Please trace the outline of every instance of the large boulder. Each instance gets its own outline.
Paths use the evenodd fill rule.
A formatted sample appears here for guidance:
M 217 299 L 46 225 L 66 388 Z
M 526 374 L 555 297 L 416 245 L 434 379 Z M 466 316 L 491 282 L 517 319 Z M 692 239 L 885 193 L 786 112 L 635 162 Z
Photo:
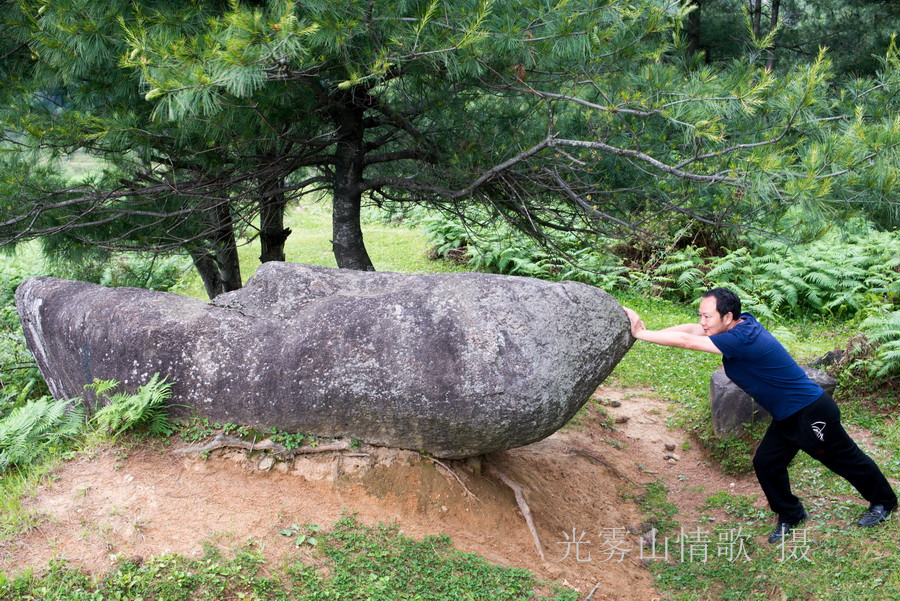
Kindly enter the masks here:
M 746 429 L 746 425 L 771 421 L 771 415 L 726 376 L 724 370 L 718 370 L 711 375 L 710 386 L 710 397 L 714 434 L 719 437 L 725 437 L 739 435 Z M 807 375 L 827 392 L 832 395 L 836 387 L 836 380 L 826 373 L 810 367 L 802 366 Z
M 438 457 L 463 457 L 525 445 L 550 435 L 570 419 L 615 366 L 633 342 L 625 312 L 611 296 L 596 288 L 573 282 L 552 283 L 528 278 L 478 274 L 413 275 L 342 270 L 268 261 L 241 290 L 221 295 L 209 303 L 172 294 L 128 288 L 112 288 L 52 278 L 31 278 L 17 289 L 17 305 L 29 345 L 51 390 L 59 398 L 85 397 L 84 387 L 96 378 L 117 380 L 132 391 L 158 371 L 174 382 L 172 409 L 177 415 L 195 411 L 211 420 L 325 436 L 355 437 L 369 443 L 426 451 Z

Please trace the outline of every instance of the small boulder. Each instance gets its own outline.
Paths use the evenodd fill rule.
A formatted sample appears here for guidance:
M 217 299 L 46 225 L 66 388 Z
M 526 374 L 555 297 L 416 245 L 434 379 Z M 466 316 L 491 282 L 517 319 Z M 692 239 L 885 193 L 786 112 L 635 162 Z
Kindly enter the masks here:
M 822 357 L 817 358 L 810 363 L 810 367 L 818 369 L 828 367 L 842 361 L 846 355 L 846 351 L 842 349 L 835 349 L 825 353 Z

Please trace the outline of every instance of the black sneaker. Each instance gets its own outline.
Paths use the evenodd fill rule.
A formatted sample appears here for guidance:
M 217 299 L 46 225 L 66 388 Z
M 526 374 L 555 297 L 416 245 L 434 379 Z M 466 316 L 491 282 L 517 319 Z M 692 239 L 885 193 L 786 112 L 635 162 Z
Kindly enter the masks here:
M 888 519 L 891 513 L 896 507 L 889 509 L 887 509 L 884 505 L 876 504 L 870 506 L 868 510 L 861 516 L 858 522 L 859 526 L 864 527 L 870 527 L 878 524 Z
M 808 514 L 804 509 L 802 516 L 798 519 L 794 521 L 779 521 L 774 530 L 770 534 L 768 538 L 768 542 L 773 544 L 778 542 L 788 534 L 792 528 L 809 518 Z

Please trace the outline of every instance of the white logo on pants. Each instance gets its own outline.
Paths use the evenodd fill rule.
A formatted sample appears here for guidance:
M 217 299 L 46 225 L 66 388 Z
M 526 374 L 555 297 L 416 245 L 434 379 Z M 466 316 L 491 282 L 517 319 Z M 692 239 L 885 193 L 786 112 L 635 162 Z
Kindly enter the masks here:
M 812 423 L 812 428 L 815 433 L 817 437 L 820 441 L 824 441 L 824 436 L 823 431 L 827 422 L 819 421 Z

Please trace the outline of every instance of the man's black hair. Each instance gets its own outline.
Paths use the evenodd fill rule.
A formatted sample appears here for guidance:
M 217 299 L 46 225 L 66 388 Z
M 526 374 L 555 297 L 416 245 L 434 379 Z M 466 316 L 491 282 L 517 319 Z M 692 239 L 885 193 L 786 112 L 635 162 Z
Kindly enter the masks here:
M 713 297 L 716 301 L 716 309 L 722 318 L 728 313 L 731 313 L 734 320 L 739 320 L 741 313 L 741 302 L 739 297 L 731 290 L 724 288 L 714 288 L 703 294 L 701 298 Z

